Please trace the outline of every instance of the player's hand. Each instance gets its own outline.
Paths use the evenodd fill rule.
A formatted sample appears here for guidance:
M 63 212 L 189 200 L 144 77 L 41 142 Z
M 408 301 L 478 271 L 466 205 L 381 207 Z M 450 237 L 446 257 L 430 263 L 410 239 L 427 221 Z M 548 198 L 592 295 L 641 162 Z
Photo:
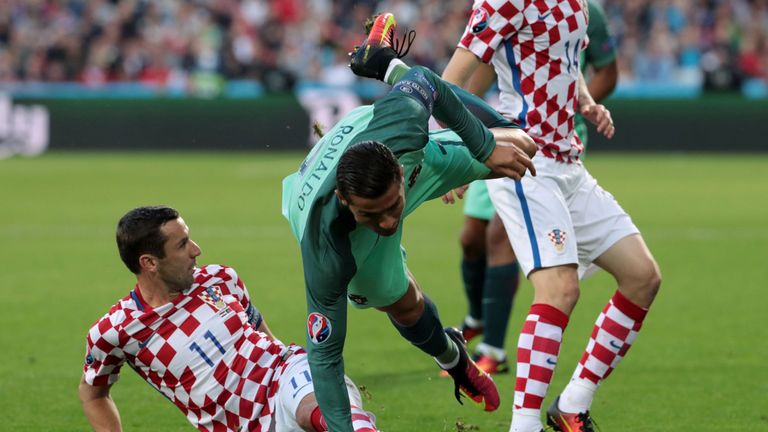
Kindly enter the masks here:
M 527 169 L 533 177 L 537 174 L 533 163 L 528 155 L 519 147 L 501 142 L 497 142 L 496 146 L 490 156 L 484 163 L 492 172 L 489 178 L 504 177 L 508 177 L 518 181 L 524 176 Z
M 591 104 L 581 107 L 581 115 L 597 127 L 597 132 L 605 136 L 609 139 L 613 137 L 615 130 L 614 124 L 609 110 L 603 104 Z
M 470 185 L 467 184 L 454 189 L 448 192 L 441 197 L 442 201 L 446 204 L 453 204 L 456 202 L 456 198 L 462 199 Z
M 491 131 L 497 143 L 501 142 L 507 144 L 512 144 L 523 150 L 530 158 L 534 157 L 538 149 L 537 145 L 529 135 L 523 129 L 509 128 L 492 128 Z

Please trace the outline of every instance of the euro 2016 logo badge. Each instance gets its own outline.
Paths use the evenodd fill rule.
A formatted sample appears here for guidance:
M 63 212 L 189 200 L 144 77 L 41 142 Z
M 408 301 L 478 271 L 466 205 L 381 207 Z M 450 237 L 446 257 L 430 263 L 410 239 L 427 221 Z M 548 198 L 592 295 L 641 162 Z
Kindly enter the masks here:
M 549 239 L 553 244 L 557 252 L 561 252 L 565 249 L 566 233 L 559 229 L 553 229 L 548 235 Z
M 470 23 L 470 29 L 473 34 L 477 34 L 481 32 L 487 28 L 489 15 L 487 11 L 481 7 L 476 9 L 473 13 Z
M 307 325 L 308 334 L 311 341 L 315 344 L 320 344 L 326 341 L 330 336 L 332 332 L 331 322 L 324 315 L 314 312 L 308 316 Z

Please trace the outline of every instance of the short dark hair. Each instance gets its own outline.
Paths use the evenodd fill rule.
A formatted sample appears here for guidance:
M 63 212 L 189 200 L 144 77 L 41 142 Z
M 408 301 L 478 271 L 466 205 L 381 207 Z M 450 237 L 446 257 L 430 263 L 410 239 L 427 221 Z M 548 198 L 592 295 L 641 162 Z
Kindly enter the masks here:
M 149 253 L 160 258 L 164 258 L 164 244 L 167 239 L 160 231 L 162 225 L 167 222 L 179 218 L 179 213 L 175 209 L 165 206 L 142 206 L 134 209 L 125 214 L 118 223 L 116 233 L 116 240 L 121 259 L 132 273 L 136 274 L 140 272 L 139 258 L 142 254 Z
M 363 141 L 348 148 L 340 158 L 337 168 L 336 176 L 337 190 L 347 201 L 351 195 L 367 198 L 377 198 L 385 194 L 392 184 L 401 180 L 400 163 L 390 149 L 380 142 L 374 141 Z

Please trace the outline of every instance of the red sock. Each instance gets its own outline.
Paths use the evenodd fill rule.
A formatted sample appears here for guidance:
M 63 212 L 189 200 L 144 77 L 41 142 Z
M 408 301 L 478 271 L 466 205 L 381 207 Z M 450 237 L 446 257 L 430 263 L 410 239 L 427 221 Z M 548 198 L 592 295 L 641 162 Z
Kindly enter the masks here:
M 583 378 L 597 384 L 602 380 L 607 378 L 632 345 L 647 313 L 647 309 L 641 308 L 624 297 L 620 292 L 616 291 L 597 319 L 588 345 L 574 374 L 574 378 Z
M 355 432 L 377 432 L 374 422 L 369 413 L 353 405 L 351 407 L 351 412 L 353 427 Z M 311 415 L 311 421 L 313 428 L 316 432 L 328 432 L 328 427 L 318 405 L 313 411 Z
M 311 415 L 311 422 L 313 429 L 317 432 L 327 432 L 328 428 L 319 406 L 316 406 Z
M 523 409 L 540 410 L 556 365 L 563 333 L 568 323 L 569 318 L 566 314 L 554 307 L 546 304 L 533 304 L 531 308 L 525 322 L 518 341 L 517 360 L 517 374 L 514 399 L 514 409 L 519 410 Z
M 376 432 L 377 430 L 372 417 L 369 413 L 362 409 L 352 405 L 351 410 L 353 426 L 355 432 Z

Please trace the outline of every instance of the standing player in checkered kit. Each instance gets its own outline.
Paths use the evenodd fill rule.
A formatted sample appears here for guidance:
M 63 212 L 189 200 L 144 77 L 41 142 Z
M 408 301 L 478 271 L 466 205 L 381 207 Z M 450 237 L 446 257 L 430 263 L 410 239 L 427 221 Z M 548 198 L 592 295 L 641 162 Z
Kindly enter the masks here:
M 460 235 L 462 253 L 461 272 L 468 303 L 468 312 L 461 324 L 462 333 L 468 342 L 478 336 L 482 336 L 482 342 L 476 346 L 475 351 L 477 365 L 488 373 L 504 373 L 508 371 L 507 355 L 504 347 L 508 322 L 519 283 L 519 274 L 517 261 L 500 218 L 496 214 L 484 180 L 471 183 L 463 196 L 465 220 Z M 615 52 L 608 29 L 604 12 L 596 1 L 589 0 L 589 21 L 587 31 L 589 42 L 587 49 L 582 51 L 581 70 L 583 74 L 592 73 L 588 82 L 589 91 L 597 103 L 609 96 L 615 87 L 618 75 Z M 470 78 L 456 75 L 459 64 L 454 61 L 450 68 L 444 69 L 443 78 L 466 89 L 471 93 L 483 97 L 497 77 L 493 67 L 487 64 L 479 64 Z M 575 123 L 576 133 L 582 141 L 586 152 L 587 136 L 587 125 L 577 113 Z M 455 203 L 454 192 L 444 195 L 444 203 Z
M 315 400 L 313 385 L 306 354 L 299 346 L 286 346 L 274 338 L 258 310 L 252 305 L 246 287 L 232 268 L 216 265 L 196 268 L 196 257 L 202 253 L 197 244 L 190 239 L 187 225 L 175 209 L 160 206 L 135 208 L 120 219 L 117 229 L 117 242 L 120 255 L 126 265 L 137 277 L 136 287 L 109 310 L 89 331 L 83 378 L 78 389 L 86 416 L 96 431 L 121 431 L 120 415 L 110 393 L 111 386 L 118 380 L 121 367 L 126 363 L 154 388 L 176 405 L 200 431 L 328 431 L 325 420 Z M 362 400 L 353 382 L 345 377 L 355 432 L 376 432 L 372 416 L 362 409 Z
M 540 410 L 557 362 L 562 336 L 579 295 L 579 280 L 598 266 L 613 274 L 619 288 L 598 317 L 586 349 L 568 385 L 548 410 L 548 423 L 559 431 L 592 431 L 589 409 L 599 384 L 609 375 L 631 346 L 660 285 L 661 276 L 657 265 L 635 225 L 611 195 L 600 187 L 578 159 L 584 148 L 574 129 L 574 115 L 578 111 L 609 139 L 615 133 L 609 110 L 593 101 L 579 70 L 580 54 L 588 42 L 586 35 L 588 16 L 586 2 L 579 0 L 528 2 L 520 0 L 477 0 L 467 28 L 447 68 L 456 75 L 444 77 L 452 82 L 464 82 L 481 62 L 492 63 L 498 76 L 503 116 L 518 121 L 539 146 L 534 160 L 539 175 L 516 181 L 505 179 L 489 181 L 488 186 L 494 205 L 502 219 L 521 267 L 534 286 L 534 300 L 518 341 L 517 374 L 511 431 L 532 432 L 542 430 Z

